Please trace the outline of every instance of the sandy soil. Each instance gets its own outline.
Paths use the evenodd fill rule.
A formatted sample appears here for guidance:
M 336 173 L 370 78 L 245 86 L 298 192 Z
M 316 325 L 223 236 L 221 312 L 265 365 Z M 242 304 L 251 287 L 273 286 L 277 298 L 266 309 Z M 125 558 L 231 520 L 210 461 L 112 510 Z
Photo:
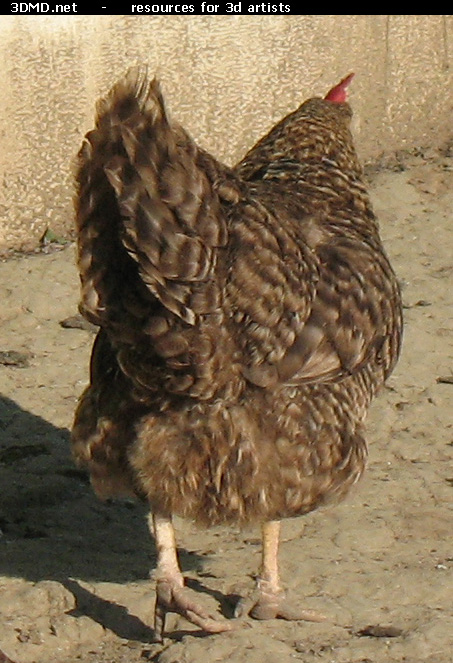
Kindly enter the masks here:
M 0 376 L 0 648 L 18 663 L 132 662 L 197 663 L 204 661 L 303 663 L 445 663 L 453 661 L 453 466 L 453 330 L 451 325 L 453 297 L 453 153 L 402 155 L 396 168 L 371 173 L 371 187 L 385 242 L 403 286 L 406 325 L 404 351 L 397 370 L 373 408 L 369 422 L 370 460 L 368 472 L 353 495 L 339 507 L 284 523 L 281 563 L 283 580 L 294 600 L 327 613 L 329 621 L 322 624 L 243 620 L 233 633 L 204 637 L 179 617 L 170 619 L 171 634 L 163 647 L 152 643 L 153 584 L 148 578 L 156 557 L 142 506 L 128 502 L 105 504 L 95 499 L 84 475 L 75 469 L 69 456 L 68 433 L 78 395 L 86 383 L 88 359 L 93 336 L 88 330 L 62 328 L 58 322 L 75 313 L 79 287 L 74 266 L 74 247 L 11 259 L 0 264 L 1 299 Z M 177 521 L 182 567 L 206 606 L 231 614 L 229 596 L 251 591 L 259 560 L 259 532 L 224 529 L 197 531 L 190 523 Z

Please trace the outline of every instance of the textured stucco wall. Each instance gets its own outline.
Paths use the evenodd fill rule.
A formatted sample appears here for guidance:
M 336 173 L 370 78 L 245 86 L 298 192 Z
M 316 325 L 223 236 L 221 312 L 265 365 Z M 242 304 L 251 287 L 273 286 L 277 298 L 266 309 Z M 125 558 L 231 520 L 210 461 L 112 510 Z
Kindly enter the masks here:
M 368 16 L 210 16 L 142 16 L 0 17 L 0 252 L 13 248 L 32 248 L 48 226 L 58 234 L 67 234 L 72 228 L 72 182 L 71 163 L 85 133 L 92 126 L 95 101 L 132 63 L 145 62 L 160 77 L 172 116 L 183 124 L 201 144 L 227 163 L 233 163 L 271 124 L 310 96 L 321 95 L 350 70 L 357 73 L 349 95 L 355 112 L 354 129 L 361 158 L 369 161 L 403 148 L 425 145 L 439 146 L 452 138 L 453 72 L 453 16 Z

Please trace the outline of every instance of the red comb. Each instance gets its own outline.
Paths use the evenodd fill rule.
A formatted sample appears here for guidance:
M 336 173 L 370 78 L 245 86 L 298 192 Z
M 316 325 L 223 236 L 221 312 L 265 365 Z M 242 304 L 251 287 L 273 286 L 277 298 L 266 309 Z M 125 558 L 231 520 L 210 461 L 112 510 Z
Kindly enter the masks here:
M 346 101 L 347 91 L 346 89 L 354 76 L 354 73 L 351 73 L 340 81 L 340 83 L 335 86 L 329 91 L 325 97 L 325 100 L 328 100 L 332 102 L 341 103 Z

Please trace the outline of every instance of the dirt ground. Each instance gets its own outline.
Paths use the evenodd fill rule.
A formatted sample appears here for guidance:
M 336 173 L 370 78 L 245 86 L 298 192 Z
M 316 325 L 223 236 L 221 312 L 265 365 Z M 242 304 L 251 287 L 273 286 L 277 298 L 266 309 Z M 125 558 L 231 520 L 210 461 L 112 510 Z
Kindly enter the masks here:
M 86 383 L 92 331 L 62 327 L 59 322 L 77 311 L 78 285 L 72 245 L 30 256 L 16 256 L 0 264 L 1 301 L 0 372 L 0 648 L 18 663 L 113 663 L 147 661 L 162 663 L 232 662 L 311 663 L 451 663 L 453 659 L 453 325 L 453 151 L 399 155 L 391 169 L 376 169 L 369 177 L 385 243 L 403 287 L 405 310 L 405 342 L 401 361 L 372 410 L 369 421 L 370 462 L 368 472 L 355 491 L 341 506 L 284 523 L 281 553 L 282 577 L 290 595 L 303 605 L 323 611 L 330 619 L 323 623 L 242 620 L 235 632 L 205 637 L 179 617 L 169 619 L 170 634 L 163 647 L 152 643 L 151 617 L 155 592 L 149 576 L 155 561 L 155 551 L 146 526 L 145 508 L 132 502 L 100 503 L 93 495 L 85 476 L 73 467 L 69 452 L 69 429 L 78 396 Z M 260 559 L 259 532 L 229 529 L 197 530 L 190 522 L 176 521 L 183 570 L 207 607 L 231 615 L 231 595 L 250 592 Z

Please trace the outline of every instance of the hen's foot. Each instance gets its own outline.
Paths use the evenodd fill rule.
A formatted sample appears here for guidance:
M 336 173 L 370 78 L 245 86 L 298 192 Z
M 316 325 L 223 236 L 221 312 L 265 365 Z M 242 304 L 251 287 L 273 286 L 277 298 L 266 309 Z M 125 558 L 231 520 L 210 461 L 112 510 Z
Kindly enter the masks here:
M 171 612 L 179 614 L 192 623 L 209 633 L 218 633 L 232 630 L 233 625 L 227 621 L 219 620 L 213 615 L 209 614 L 190 597 L 187 589 L 172 580 L 162 579 L 158 579 L 156 587 L 155 628 L 155 638 L 157 642 L 163 642 L 166 615 Z
M 284 592 L 280 588 L 276 589 L 272 584 L 263 579 L 258 579 L 259 598 L 248 614 L 253 618 L 259 620 L 263 620 L 280 618 L 290 621 L 302 621 L 321 622 L 326 620 L 326 617 L 320 613 L 312 610 L 301 608 L 289 601 Z

